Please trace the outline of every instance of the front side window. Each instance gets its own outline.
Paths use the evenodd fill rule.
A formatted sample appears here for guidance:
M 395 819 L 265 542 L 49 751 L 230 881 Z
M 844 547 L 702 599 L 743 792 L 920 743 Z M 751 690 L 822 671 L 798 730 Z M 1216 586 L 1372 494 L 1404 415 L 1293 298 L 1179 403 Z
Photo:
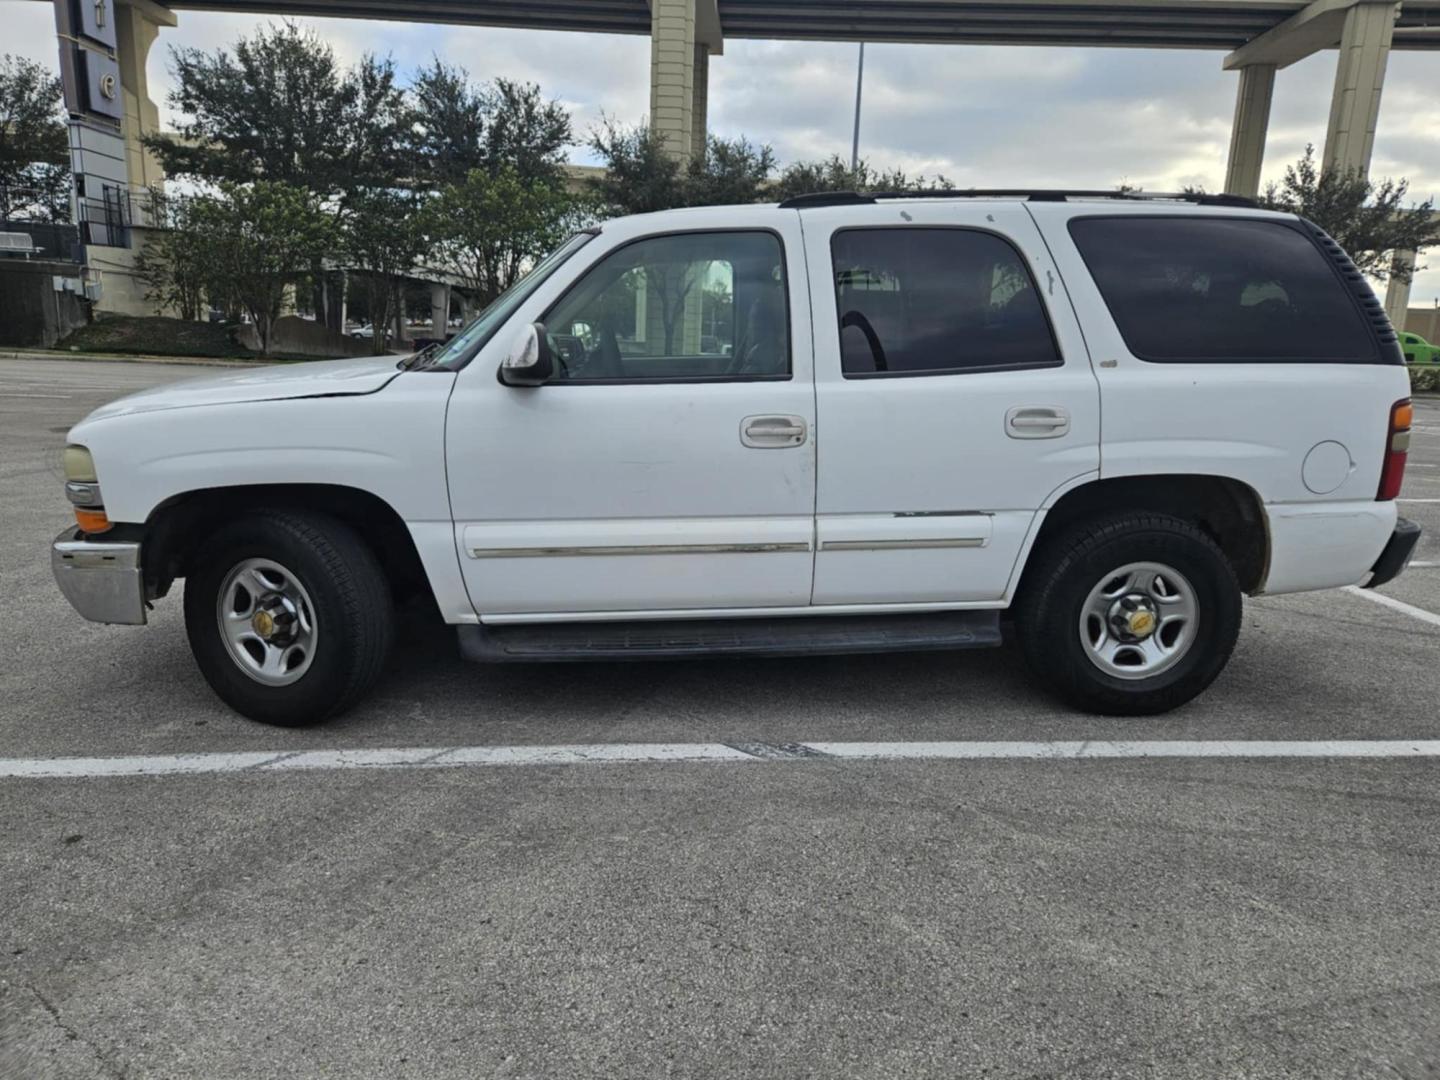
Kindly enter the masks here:
M 1074 218 L 1069 230 L 1131 353 L 1144 360 L 1163 362 L 1376 362 L 1376 347 L 1357 306 L 1324 256 L 1304 234 L 1280 222 L 1255 219 L 1136 217 Z
M 1048 321 L 1023 258 L 1009 242 L 992 233 L 969 229 L 909 227 L 841 230 L 831 240 L 843 371 L 846 378 L 954 373 L 1054 366 L 1061 362 Z
M 554 307 L 544 320 L 555 361 L 555 382 L 658 381 L 787 378 L 791 372 L 784 260 L 780 241 L 772 232 L 729 232 L 677 234 L 643 239 L 614 251 L 586 273 Z
M 455 368 L 469 361 L 494 335 L 524 301 L 531 295 L 567 260 L 598 233 L 594 229 L 573 235 L 485 308 L 472 322 L 447 342 L 431 361 L 434 366 Z

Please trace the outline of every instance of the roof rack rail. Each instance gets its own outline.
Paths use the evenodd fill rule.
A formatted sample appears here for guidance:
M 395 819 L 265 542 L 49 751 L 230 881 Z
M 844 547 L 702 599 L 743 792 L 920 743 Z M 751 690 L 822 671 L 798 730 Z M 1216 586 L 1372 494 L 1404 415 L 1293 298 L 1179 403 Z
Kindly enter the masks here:
M 882 200 L 929 198 L 1017 198 L 1040 202 L 1062 202 L 1072 198 L 1100 198 L 1133 201 L 1180 201 L 1209 206 L 1258 208 L 1256 200 L 1237 195 L 1196 193 L 1152 193 L 1109 190 L 1031 189 L 986 189 L 972 188 L 906 191 L 868 192 L 843 191 L 810 193 L 792 197 L 779 203 L 780 208 L 815 208 L 827 206 L 872 204 Z

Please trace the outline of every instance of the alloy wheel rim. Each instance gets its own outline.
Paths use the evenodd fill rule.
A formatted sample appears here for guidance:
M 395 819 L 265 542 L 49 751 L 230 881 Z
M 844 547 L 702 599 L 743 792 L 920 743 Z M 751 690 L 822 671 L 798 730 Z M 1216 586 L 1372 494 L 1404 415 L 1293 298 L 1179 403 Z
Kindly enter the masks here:
M 1131 681 L 1154 677 L 1176 665 L 1194 645 L 1200 621 L 1200 609 L 1196 592 L 1187 578 L 1172 567 L 1158 562 L 1147 561 L 1124 564 L 1102 577 L 1090 591 L 1082 607 L 1078 626 L 1081 642 L 1090 661 L 1103 672 L 1117 678 Z
M 251 557 L 235 565 L 224 577 L 217 599 L 217 623 L 228 654 L 237 667 L 256 682 L 271 686 L 287 686 L 299 680 L 311 667 L 319 634 L 314 608 L 307 591 L 293 572 L 273 560 Z

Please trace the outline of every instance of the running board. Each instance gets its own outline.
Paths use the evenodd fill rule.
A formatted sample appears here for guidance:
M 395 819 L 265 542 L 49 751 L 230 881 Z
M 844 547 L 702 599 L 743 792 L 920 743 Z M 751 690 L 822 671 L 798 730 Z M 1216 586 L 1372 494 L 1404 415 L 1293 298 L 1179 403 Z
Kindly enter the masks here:
M 462 657 L 479 662 L 600 661 L 719 656 L 785 656 L 966 649 L 1001 645 L 998 610 L 857 616 L 825 615 L 773 618 L 485 625 L 457 626 Z

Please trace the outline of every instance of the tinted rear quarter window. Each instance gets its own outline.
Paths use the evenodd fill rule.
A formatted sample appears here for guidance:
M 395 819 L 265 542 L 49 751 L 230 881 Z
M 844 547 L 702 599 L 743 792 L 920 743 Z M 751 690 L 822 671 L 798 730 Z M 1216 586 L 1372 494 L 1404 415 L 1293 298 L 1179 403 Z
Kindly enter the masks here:
M 1355 303 L 1328 260 L 1304 234 L 1282 222 L 1253 219 L 1126 216 L 1071 219 L 1069 230 L 1130 351 L 1142 360 L 1165 362 L 1379 362 L 1376 343 Z

